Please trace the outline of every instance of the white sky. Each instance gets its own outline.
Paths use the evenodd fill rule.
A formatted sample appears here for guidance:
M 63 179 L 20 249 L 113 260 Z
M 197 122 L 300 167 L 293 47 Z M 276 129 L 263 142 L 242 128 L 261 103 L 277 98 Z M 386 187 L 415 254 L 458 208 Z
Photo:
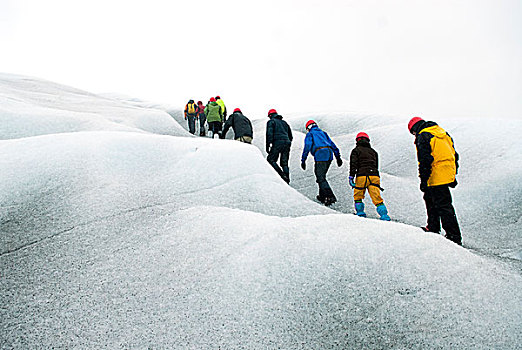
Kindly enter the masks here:
M 206 101 L 212 96 L 221 95 L 228 108 L 241 107 L 245 114 L 255 117 L 266 114 L 268 108 L 275 108 L 283 115 L 291 112 L 336 111 L 354 111 L 404 115 L 406 119 L 415 114 L 429 118 L 440 116 L 491 117 L 522 117 L 522 0 L 397 0 L 393 1 L 359 0 L 270 0 L 255 2 L 236 0 L 137 1 L 109 0 L 0 0 L 0 71 L 39 77 L 97 93 L 110 92 L 120 93 L 152 101 L 183 106 L 189 98 Z

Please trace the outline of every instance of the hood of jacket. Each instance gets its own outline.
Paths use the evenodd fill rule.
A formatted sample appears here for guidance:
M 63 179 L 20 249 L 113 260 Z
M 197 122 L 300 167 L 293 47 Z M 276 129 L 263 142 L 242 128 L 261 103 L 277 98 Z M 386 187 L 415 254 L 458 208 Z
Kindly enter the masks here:
M 442 138 L 446 137 L 447 134 L 445 130 L 443 129 L 437 124 L 433 122 L 426 122 L 419 132 L 419 133 L 423 132 L 427 132 L 438 138 Z
M 367 147 L 371 147 L 370 142 L 370 141 L 364 138 L 362 138 L 357 141 L 356 140 L 356 145 L 358 146 Z

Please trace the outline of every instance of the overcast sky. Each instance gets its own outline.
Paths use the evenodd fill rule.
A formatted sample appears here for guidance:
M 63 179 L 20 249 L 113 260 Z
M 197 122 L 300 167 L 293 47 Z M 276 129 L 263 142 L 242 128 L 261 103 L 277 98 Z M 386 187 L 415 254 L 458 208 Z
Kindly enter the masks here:
M 276 108 L 282 115 L 294 112 L 350 111 L 425 117 L 522 117 L 522 1 L 518 0 L 356 0 L 267 0 L 256 2 L 241 0 L 132 1 L 128 0 L 0 0 L 0 71 L 39 77 L 97 93 L 119 93 L 151 101 L 183 106 L 191 98 L 205 102 L 212 96 L 220 94 L 229 109 L 240 107 L 253 118 L 265 114 L 269 108 Z

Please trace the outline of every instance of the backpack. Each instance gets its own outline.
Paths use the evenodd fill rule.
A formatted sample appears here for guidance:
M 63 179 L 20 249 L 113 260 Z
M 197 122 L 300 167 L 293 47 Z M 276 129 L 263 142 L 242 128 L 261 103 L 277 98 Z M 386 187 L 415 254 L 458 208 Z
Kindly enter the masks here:
M 187 106 L 187 114 L 191 115 L 195 115 L 196 113 L 196 108 L 195 103 L 189 103 Z

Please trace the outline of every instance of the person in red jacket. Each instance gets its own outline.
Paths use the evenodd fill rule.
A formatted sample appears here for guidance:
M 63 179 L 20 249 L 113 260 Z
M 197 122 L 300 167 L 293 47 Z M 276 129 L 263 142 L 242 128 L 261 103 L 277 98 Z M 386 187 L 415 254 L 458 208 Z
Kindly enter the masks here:
M 206 136 L 205 121 L 206 123 L 205 107 L 202 102 L 203 101 L 198 101 L 197 106 L 198 104 L 198 115 L 200 127 L 199 136 Z

